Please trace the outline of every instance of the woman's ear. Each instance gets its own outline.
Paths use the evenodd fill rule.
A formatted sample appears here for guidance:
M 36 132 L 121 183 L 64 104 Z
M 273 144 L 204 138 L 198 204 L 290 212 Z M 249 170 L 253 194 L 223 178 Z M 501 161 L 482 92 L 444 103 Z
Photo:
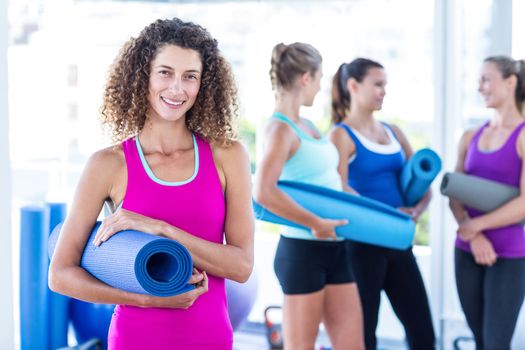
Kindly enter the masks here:
M 518 81 L 516 74 L 512 74 L 507 78 L 505 79 L 507 84 L 507 85 L 513 93 L 516 89 Z
M 357 92 L 359 83 L 358 83 L 356 79 L 352 78 L 351 78 L 347 80 L 347 87 L 348 91 L 352 94 L 353 92 L 354 94 Z
M 312 78 L 311 73 L 307 71 L 301 75 L 300 80 L 301 86 L 305 86 L 308 85 L 308 84 Z

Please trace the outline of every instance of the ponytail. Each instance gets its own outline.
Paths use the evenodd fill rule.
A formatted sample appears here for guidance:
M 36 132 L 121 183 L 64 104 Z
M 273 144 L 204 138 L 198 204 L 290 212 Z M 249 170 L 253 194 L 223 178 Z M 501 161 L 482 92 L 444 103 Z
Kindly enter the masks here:
M 338 69 L 333 78 L 332 85 L 332 92 L 331 115 L 333 124 L 338 124 L 345 118 L 346 112 L 350 107 L 350 94 L 346 85 L 348 79 L 346 74 L 348 70 L 346 67 L 349 65 L 344 62 Z
M 313 75 L 320 69 L 322 62 L 322 58 L 318 50 L 311 45 L 304 43 L 297 42 L 287 45 L 280 43 L 275 46 L 272 51 L 270 74 L 270 78 L 273 90 L 277 90 L 278 88 L 291 89 L 294 83 L 300 75 L 309 72 Z

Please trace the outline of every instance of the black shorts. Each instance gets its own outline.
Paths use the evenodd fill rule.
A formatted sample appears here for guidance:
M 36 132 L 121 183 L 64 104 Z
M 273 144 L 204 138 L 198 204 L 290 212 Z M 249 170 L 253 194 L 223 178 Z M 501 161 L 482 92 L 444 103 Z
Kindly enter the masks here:
M 284 294 L 301 294 L 312 293 L 321 290 L 328 284 L 340 284 L 356 282 L 351 268 L 348 245 L 345 241 L 325 241 L 289 238 L 281 236 L 277 249 L 274 261 L 274 270 L 283 290 Z

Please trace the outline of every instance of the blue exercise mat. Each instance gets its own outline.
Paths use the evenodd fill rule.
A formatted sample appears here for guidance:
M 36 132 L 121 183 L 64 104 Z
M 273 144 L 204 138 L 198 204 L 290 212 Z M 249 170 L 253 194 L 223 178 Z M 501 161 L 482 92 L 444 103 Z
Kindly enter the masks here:
M 69 297 L 54 292 L 48 289 L 47 297 L 48 311 L 48 349 L 55 349 L 65 347 L 68 345 L 67 339 L 69 318 Z M 49 210 L 50 219 L 49 220 L 49 227 L 47 231 L 48 238 L 54 228 L 61 222 L 65 220 L 67 211 L 67 205 L 64 203 L 46 203 L 46 206 Z M 48 260 L 47 251 L 46 252 L 45 257 L 46 264 L 45 265 L 47 270 L 48 267 Z M 47 241 L 44 246 L 47 250 Z
M 409 207 L 414 206 L 425 194 L 433 181 L 441 170 L 441 159 L 432 149 L 422 149 L 415 153 L 404 166 L 400 175 L 400 181 L 401 189 L 403 194 L 404 204 Z
M 360 242 L 397 249 L 406 249 L 411 246 L 415 231 L 415 224 L 409 215 L 403 213 L 385 204 L 365 197 L 308 184 L 290 181 L 278 181 L 278 187 L 287 194 L 304 208 L 323 218 L 336 219 L 348 219 L 349 224 L 337 227 L 336 232 L 337 236 Z M 256 218 L 260 220 L 293 227 L 306 228 L 298 224 L 278 216 L 253 201 L 253 205 Z
M 34 350 L 47 349 L 48 343 L 47 320 L 48 310 L 47 297 L 48 293 L 47 278 L 48 262 L 46 248 L 46 243 L 49 232 L 49 211 L 48 207 L 32 206 L 21 207 L 20 216 L 20 291 L 20 345 L 22 350 Z
M 81 261 L 81 266 L 99 280 L 113 287 L 132 292 L 157 296 L 174 296 L 192 290 L 194 286 L 188 284 L 193 268 L 191 255 L 184 246 L 177 241 L 132 230 L 128 230 L 117 233 L 97 248 L 92 242 L 101 223 L 97 222 L 85 247 Z M 58 225 L 49 239 L 49 255 L 52 256 L 57 240 L 62 225 Z

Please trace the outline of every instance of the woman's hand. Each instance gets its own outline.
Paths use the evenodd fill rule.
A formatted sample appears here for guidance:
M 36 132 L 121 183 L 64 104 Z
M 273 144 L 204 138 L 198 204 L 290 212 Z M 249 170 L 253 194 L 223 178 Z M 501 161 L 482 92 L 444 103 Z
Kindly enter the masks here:
M 342 226 L 348 224 L 348 220 L 344 219 L 339 220 L 327 219 L 323 219 L 321 218 L 315 226 L 310 229 L 314 237 L 325 240 L 336 239 L 337 237 L 335 233 L 335 227 Z
M 205 270 L 201 273 L 194 268 L 192 276 L 188 283 L 195 285 L 195 289 L 189 291 L 181 294 L 169 297 L 155 297 L 149 296 L 143 307 L 153 307 L 177 309 L 187 309 L 192 306 L 196 299 L 208 291 L 208 278 Z
M 419 210 L 415 207 L 399 207 L 398 210 L 408 215 L 412 218 L 413 221 L 417 223 L 421 214 L 421 211 Z
M 497 255 L 495 251 L 491 242 L 486 238 L 484 234 L 480 233 L 473 238 L 470 242 L 470 247 L 476 263 L 480 265 L 491 266 L 495 263 L 497 259 Z
M 93 241 L 94 246 L 99 246 L 104 242 L 105 242 L 112 236 L 118 232 L 131 229 L 155 235 L 162 236 L 162 229 L 163 221 L 158 220 L 147 217 L 125 209 L 119 209 L 114 213 L 103 221 L 98 230 Z
M 463 241 L 469 242 L 470 241 L 475 237 L 481 233 L 483 229 L 480 224 L 479 220 L 475 219 L 467 218 L 461 222 L 459 227 L 457 231 L 457 233 Z

